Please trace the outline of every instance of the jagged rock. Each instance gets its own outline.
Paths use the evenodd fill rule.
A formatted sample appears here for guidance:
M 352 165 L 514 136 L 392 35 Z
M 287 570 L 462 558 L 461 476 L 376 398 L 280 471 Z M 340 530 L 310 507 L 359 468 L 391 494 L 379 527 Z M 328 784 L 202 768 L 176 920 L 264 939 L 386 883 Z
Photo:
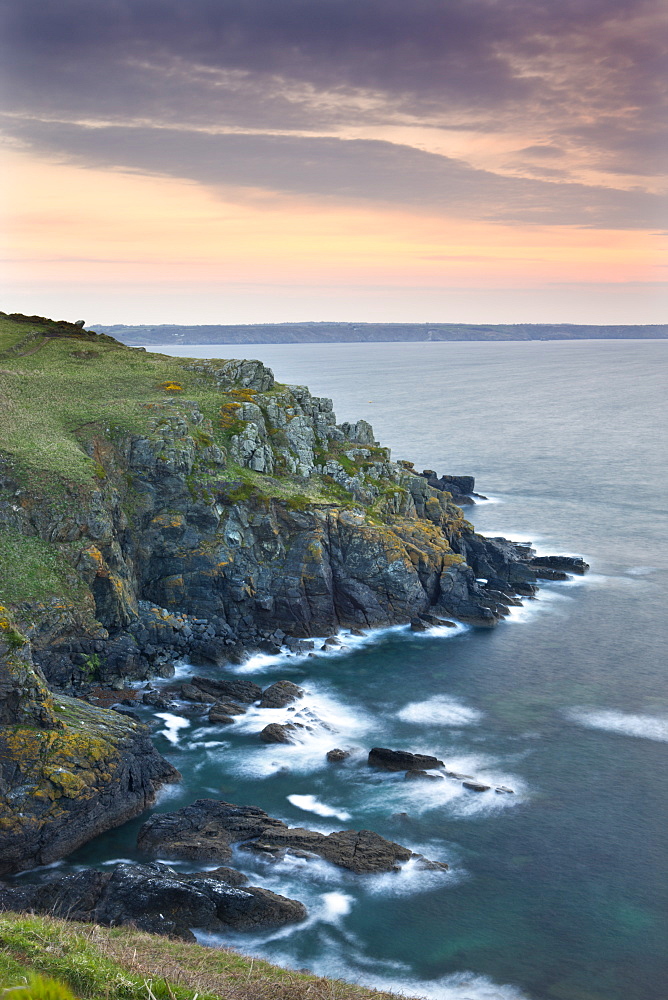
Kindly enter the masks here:
M 351 756 L 351 752 L 339 748 L 335 748 L 327 752 L 326 759 L 330 762 L 336 763 L 341 762 L 347 759 Z
M 274 683 L 263 692 L 259 707 L 262 708 L 282 708 L 303 697 L 304 693 L 303 689 L 297 685 L 287 680 L 281 680 Z
M 176 812 L 152 816 L 139 831 L 138 847 L 150 854 L 174 858 L 225 860 L 231 855 L 231 844 L 238 843 L 249 849 L 258 850 L 279 856 L 286 852 L 302 852 L 301 856 L 316 855 L 334 864 L 360 874 L 396 870 L 399 863 L 414 856 L 410 850 L 386 839 L 371 831 L 338 831 L 327 835 L 302 828 L 290 828 L 256 807 L 238 806 L 220 800 L 202 799 Z
M 368 756 L 368 762 L 370 766 L 390 771 L 429 770 L 445 766 L 442 761 L 433 756 L 419 754 L 403 751 L 399 751 L 376 747 L 371 749 Z
M 410 623 L 410 627 L 411 631 L 418 632 L 424 632 L 428 631 L 429 627 L 426 623 L 421 620 L 417 618 L 413 618 Z
M 298 728 L 305 728 L 299 724 L 287 723 L 283 724 L 275 723 L 270 723 L 259 734 L 262 740 L 267 743 L 273 743 L 288 744 L 294 742 L 290 737 L 290 733 L 294 731 Z
M 131 924 L 144 931 L 175 936 L 194 941 L 191 927 L 220 932 L 226 929 L 242 930 L 281 925 L 304 920 L 306 908 L 299 902 L 256 887 L 239 888 L 218 875 L 205 873 L 181 874 L 162 864 L 154 863 L 147 865 L 118 864 L 111 873 L 90 869 L 34 886 L 23 886 L 18 889 L 0 889 L 0 909 L 28 909 L 72 920 L 92 922 L 108 926 Z
M 259 700 L 262 695 L 262 688 L 253 682 L 247 680 L 235 678 L 218 678 L 214 679 L 197 676 L 190 678 L 190 683 L 199 690 L 213 697 L 217 700 L 229 698 L 249 705 Z

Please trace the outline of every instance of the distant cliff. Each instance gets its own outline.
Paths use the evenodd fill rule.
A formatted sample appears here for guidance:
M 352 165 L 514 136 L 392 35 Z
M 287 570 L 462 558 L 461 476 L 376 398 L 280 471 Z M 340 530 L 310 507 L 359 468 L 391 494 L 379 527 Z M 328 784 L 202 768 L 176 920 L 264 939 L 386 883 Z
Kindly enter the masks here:
M 501 324 L 385 323 L 303 322 L 291 323 L 232 325 L 135 325 L 95 326 L 96 331 L 109 334 L 128 345 L 207 344 L 261 344 L 376 342 L 503 341 L 575 340 L 592 339 L 667 339 L 668 324 L 646 325 Z

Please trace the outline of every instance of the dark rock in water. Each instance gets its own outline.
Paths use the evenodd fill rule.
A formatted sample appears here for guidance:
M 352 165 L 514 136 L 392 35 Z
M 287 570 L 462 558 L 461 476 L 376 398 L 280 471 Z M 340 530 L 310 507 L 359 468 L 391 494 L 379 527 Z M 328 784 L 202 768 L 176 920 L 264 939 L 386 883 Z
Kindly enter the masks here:
M 529 560 L 529 564 L 534 568 L 543 567 L 583 575 L 590 567 L 582 557 L 574 556 L 567 556 L 553 555 L 551 556 L 535 556 Z
M 297 685 L 287 680 L 281 680 L 274 683 L 263 692 L 259 708 L 282 708 L 303 697 L 304 693 L 303 689 Z
M 214 695 L 206 692 L 197 687 L 193 684 L 186 683 L 180 686 L 180 695 L 182 699 L 192 701 L 199 703 L 210 703 L 215 702 L 216 699 Z
M 358 628 L 350 628 L 349 631 L 352 636 L 360 637 L 364 637 L 367 633 L 362 630 Z
M 548 567 L 537 566 L 533 565 L 533 568 L 537 579 L 559 581 L 563 581 L 569 579 L 569 576 L 566 572 Z
M 209 722 L 213 724 L 219 724 L 226 725 L 233 724 L 235 721 L 234 717 L 230 716 L 225 710 L 218 705 L 213 705 L 209 711 L 207 717 Z
M 275 723 L 270 723 L 259 734 L 261 739 L 267 743 L 274 743 L 287 744 L 295 742 L 290 737 L 290 732 L 298 728 L 305 728 L 299 724 L 287 723 L 283 724 Z
M 445 776 L 451 778 L 461 780 L 468 779 L 473 780 L 473 776 L 471 776 L 450 771 L 445 771 Z
M 324 643 L 323 648 L 339 646 L 341 643 L 339 639 L 335 636 L 331 636 L 326 638 Z
M 210 709 L 208 715 L 208 721 L 212 723 L 221 724 L 231 724 L 235 721 L 234 716 L 242 715 L 246 713 L 246 709 L 235 702 L 222 700 L 224 701 L 217 701 Z
M 190 683 L 201 691 L 214 696 L 214 700 L 229 698 L 247 704 L 254 703 L 262 697 L 262 689 L 256 684 L 247 680 L 235 678 L 219 678 L 213 679 L 197 676 L 190 678 Z
M 498 794 L 514 794 L 514 790 L 506 786 L 499 786 L 494 790 Z
M 390 771 L 429 770 L 444 766 L 442 761 L 432 756 L 375 747 L 369 752 L 368 761 L 369 765 Z
M 429 626 L 419 619 L 415 618 L 410 621 L 410 627 L 411 631 L 418 632 L 424 632 L 428 631 Z
M 220 878 L 206 873 L 181 874 L 160 863 L 146 865 L 118 864 L 111 873 L 90 869 L 34 886 L 0 890 L 0 909 L 28 909 L 73 920 L 92 922 L 108 926 L 130 924 L 148 932 L 172 935 L 193 941 L 192 927 L 219 932 L 227 928 L 238 930 L 280 925 L 303 920 L 307 914 L 303 904 L 256 887 L 239 888 Z
M 338 763 L 348 759 L 351 755 L 350 751 L 346 751 L 339 748 L 335 748 L 327 752 L 326 759 L 330 762 Z
M 444 780 L 443 776 L 439 774 L 429 774 L 427 771 L 419 769 L 410 769 L 406 771 L 405 780 L 418 780 L 439 781 Z
M 219 800 L 202 799 L 174 813 L 153 815 L 139 831 L 138 846 L 150 854 L 175 858 L 225 860 L 231 855 L 231 843 L 241 843 L 244 848 L 281 856 L 285 853 L 302 852 L 301 856 L 316 855 L 330 862 L 359 874 L 397 870 L 398 863 L 415 856 L 410 850 L 386 839 L 371 831 L 338 831 L 327 835 L 302 828 L 291 828 L 256 807 L 238 806 Z
M 462 782 L 463 786 L 468 789 L 477 792 L 483 792 L 489 790 L 491 786 L 485 784 L 477 781 L 468 780 Z
M 449 870 L 449 865 L 444 862 L 430 860 L 421 855 L 414 855 L 420 868 L 424 870 L 441 871 L 445 871 Z

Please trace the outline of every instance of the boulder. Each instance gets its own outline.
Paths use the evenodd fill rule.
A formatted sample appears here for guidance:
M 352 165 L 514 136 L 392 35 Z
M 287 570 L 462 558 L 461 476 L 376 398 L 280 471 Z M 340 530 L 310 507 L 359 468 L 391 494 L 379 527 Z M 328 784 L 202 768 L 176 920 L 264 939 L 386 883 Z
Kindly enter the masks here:
M 412 753 L 404 751 L 393 750 L 385 748 L 376 747 L 371 749 L 368 756 L 368 765 L 392 772 L 415 770 L 430 770 L 444 766 L 442 761 L 433 756 Z
M 304 697 L 304 691 L 299 686 L 287 680 L 281 680 L 274 683 L 263 692 L 259 708 L 282 708 Z
M 350 751 L 346 751 L 339 748 L 335 748 L 327 752 L 326 758 L 329 762 L 338 763 L 348 759 L 351 755 Z

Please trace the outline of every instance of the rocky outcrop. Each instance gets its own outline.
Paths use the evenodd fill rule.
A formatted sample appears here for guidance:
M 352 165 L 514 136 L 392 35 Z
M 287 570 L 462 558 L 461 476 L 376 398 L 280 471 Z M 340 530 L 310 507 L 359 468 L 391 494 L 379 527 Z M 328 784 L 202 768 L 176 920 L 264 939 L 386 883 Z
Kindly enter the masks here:
M 220 933 L 226 930 L 252 930 L 298 922 L 306 918 L 306 908 L 298 901 L 281 896 L 262 888 L 243 885 L 245 877 L 231 869 L 220 869 L 216 872 L 188 874 L 177 873 L 164 864 L 135 865 L 119 864 L 111 871 L 86 870 L 37 885 L 24 885 L 18 888 L 0 888 L 0 910 L 33 911 L 72 920 L 91 922 L 108 926 L 130 924 L 146 931 L 195 941 L 191 927 Z
M 176 812 L 152 816 L 140 829 L 137 845 L 149 854 L 177 859 L 223 861 L 232 856 L 232 844 L 240 844 L 243 848 L 281 857 L 287 852 L 306 857 L 315 855 L 358 874 L 364 874 L 397 870 L 399 864 L 413 857 L 422 858 L 408 849 L 386 839 L 371 831 L 338 831 L 327 835 L 302 828 L 290 828 L 257 807 L 239 806 L 218 800 L 202 799 Z M 445 863 L 424 861 L 433 867 L 448 868 Z
M 0 875 L 50 863 L 97 835 L 139 814 L 153 802 L 157 789 L 165 782 L 179 780 L 178 772 L 152 747 L 147 727 L 128 717 L 63 696 L 52 697 L 39 670 L 32 662 L 29 645 L 15 628 L 11 640 L 6 629 L 0 643 L 0 708 L 3 724 L 0 728 Z
M 110 438 L 99 432 L 83 442 L 100 471 L 97 483 L 82 500 L 81 490 L 67 507 L 55 509 L 24 492 L 7 464 L 3 473 L 8 501 L 0 500 L 0 522 L 25 535 L 37 535 L 60 551 L 89 593 L 88 607 L 47 609 L 35 627 L 31 609 L 17 609 L 30 629 L 34 655 L 49 682 L 68 692 L 86 684 L 94 661 L 97 680 L 113 684 L 124 677 L 147 678 L 180 656 L 215 666 L 238 661 L 249 647 L 275 653 L 283 643 L 336 632 L 339 628 L 387 625 L 431 615 L 452 616 L 477 625 L 495 625 L 518 595 L 531 596 L 537 579 L 567 570 L 537 560 L 532 548 L 477 535 L 452 500 L 473 490 L 473 478 L 417 473 L 408 462 L 392 463 L 388 450 L 379 446 L 367 421 L 337 424 L 330 400 L 312 396 L 306 387 L 277 386 L 270 370 L 257 361 L 185 362 L 183 368 L 206 395 L 190 399 L 174 397 L 143 404 L 143 430 Z M 219 393 L 220 407 L 215 421 L 205 410 L 212 391 Z
M 443 767 L 445 763 L 433 756 L 376 747 L 371 749 L 368 756 L 368 765 L 391 772 L 408 771 L 421 771 Z

